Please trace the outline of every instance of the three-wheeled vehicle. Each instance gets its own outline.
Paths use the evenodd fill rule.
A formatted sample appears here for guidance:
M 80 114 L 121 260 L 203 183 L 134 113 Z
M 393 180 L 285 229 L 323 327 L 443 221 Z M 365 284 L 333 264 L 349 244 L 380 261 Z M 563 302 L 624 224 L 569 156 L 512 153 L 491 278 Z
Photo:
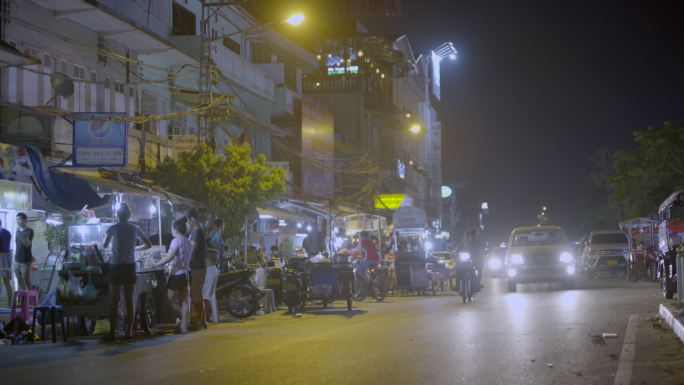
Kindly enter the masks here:
M 288 311 L 293 314 L 302 311 L 309 301 L 321 301 L 324 307 L 336 300 L 346 300 L 347 311 L 352 311 L 353 287 L 353 274 L 350 261 L 350 256 L 346 254 L 335 254 L 331 260 L 327 259 L 314 263 L 307 258 L 291 258 L 286 266 L 283 282 L 284 293 L 283 300 L 288 307 Z
M 426 269 L 427 257 L 427 253 L 424 242 L 427 231 L 427 226 L 426 215 L 424 211 L 415 207 L 401 207 L 394 212 L 393 219 L 394 230 L 393 235 L 393 240 L 395 259 L 395 267 L 397 279 L 397 289 L 417 291 L 419 294 L 423 294 L 430 284 L 429 276 Z
M 659 207 L 658 246 L 658 277 L 660 280 L 664 297 L 671 300 L 677 290 L 676 250 L 678 245 L 684 243 L 684 191 L 678 191 L 670 195 Z

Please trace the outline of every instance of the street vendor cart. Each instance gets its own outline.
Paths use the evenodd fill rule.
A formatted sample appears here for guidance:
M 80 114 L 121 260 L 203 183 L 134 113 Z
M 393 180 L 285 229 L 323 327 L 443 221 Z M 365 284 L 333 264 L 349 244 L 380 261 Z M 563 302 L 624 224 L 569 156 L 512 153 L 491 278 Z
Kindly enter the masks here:
M 395 256 L 395 264 L 397 279 L 397 289 L 414 290 L 421 294 L 426 290 L 430 283 L 428 274 L 426 269 L 427 253 L 424 243 L 427 232 L 427 224 L 425 212 L 419 208 L 413 207 L 401 207 L 395 211 L 393 218 L 393 224 L 394 228 L 393 237 L 393 241 Z
M 62 306 L 65 318 L 78 318 L 82 331 L 88 334 L 92 333 L 96 319 L 108 317 L 108 276 L 111 254 L 110 250 L 105 250 L 102 245 L 107 229 L 116 222 L 114 214 L 121 203 L 127 203 L 131 209 L 131 223 L 137 224 L 150 239 L 153 245 L 151 249 L 136 252 L 135 258 L 137 265 L 137 282 L 135 287 L 134 296 L 137 323 L 149 335 L 159 324 L 173 324 L 176 318 L 167 299 L 166 289 L 167 271 L 164 267 L 153 267 L 154 262 L 165 248 L 161 243 L 161 233 L 160 200 L 156 196 L 128 193 L 116 193 L 110 205 L 90 210 L 83 210 L 78 217 L 79 223 L 70 225 L 68 229 L 68 252 L 59 271 L 60 278 L 57 289 L 57 304 Z M 120 312 L 124 311 L 123 301 L 121 301 Z

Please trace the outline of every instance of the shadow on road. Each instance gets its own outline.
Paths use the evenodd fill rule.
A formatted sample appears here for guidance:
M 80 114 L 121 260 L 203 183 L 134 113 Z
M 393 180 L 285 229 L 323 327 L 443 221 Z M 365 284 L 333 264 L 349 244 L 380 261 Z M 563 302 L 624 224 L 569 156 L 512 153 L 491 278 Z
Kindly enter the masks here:
M 347 318 L 352 318 L 360 315 L 364 315 L 368 312 L 362 309 L 354 308 L 349 312 L 346 307 L 319 307 L 315 308 L 307 308 L 303 311 L 294 315 L 286 311 L 281 314 L 283 316 L 292 317 L 296 317 L 304 315 L 341 316 Z

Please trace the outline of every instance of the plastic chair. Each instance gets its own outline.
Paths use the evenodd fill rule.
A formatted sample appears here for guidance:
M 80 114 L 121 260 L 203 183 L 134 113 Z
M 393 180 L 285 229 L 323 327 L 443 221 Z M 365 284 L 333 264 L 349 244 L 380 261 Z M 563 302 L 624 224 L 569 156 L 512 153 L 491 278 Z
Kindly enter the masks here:
M 17 310 L 21 310 L 19 314 L 24 321 L 28 321 L 32 315 L 32 309 L 38 306 L 38 291 L 34 290 L 18 290 L 14 292 L 12 301 L 11 320 L 14 320 L 17 316 Z
M 36 329 L 36 323 L 39 312 L 41 316 L 41 341 L 45 340 L 46 317 L 49 313 L 52 332 L 52 342 L 56 344 L 57 340 L 56 331 L 57 321 L 59 321 L 61 328 L 63 340 L 66 342 L 67 338 L 67 332 L 65 327 L 63 310 L 61 306 L 42 306 L 34 308 L 34 311 L 32 323 L 32 332 L 30 336 L 30 341 L 33 345 L 35 341 L 34 337 Z

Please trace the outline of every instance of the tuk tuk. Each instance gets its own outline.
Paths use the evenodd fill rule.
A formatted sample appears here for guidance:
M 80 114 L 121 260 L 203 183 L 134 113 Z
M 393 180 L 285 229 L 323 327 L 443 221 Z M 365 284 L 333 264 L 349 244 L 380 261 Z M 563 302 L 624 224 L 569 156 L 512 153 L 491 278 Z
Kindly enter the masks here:
M 659 207 L 658 244 L 658 274 L 663 292 L 664 298 L 671 299 L 677 291 L 676 249 L 680 244 L 684 243 L 684 190 L 672 193 Z

